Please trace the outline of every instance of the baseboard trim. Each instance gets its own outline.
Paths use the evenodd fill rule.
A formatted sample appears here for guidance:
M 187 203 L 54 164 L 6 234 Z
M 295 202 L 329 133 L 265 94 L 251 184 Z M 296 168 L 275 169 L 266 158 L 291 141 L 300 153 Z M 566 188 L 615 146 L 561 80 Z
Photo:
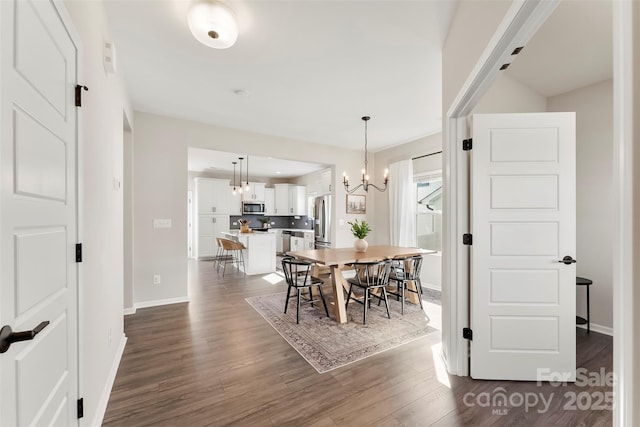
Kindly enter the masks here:
M 607 335 L 612 337 L 614 336 L 613 332 L 613 328 L 600 325 L 592 322 L 590 325 L 590 330 L 596 332 Z M 578 325 L 576 326 L 583 329 L 587 329 L 586 325 Z
M 159 300 L 146 301 L 134 304 L 134 309 L 146 308 L 151 307 L 181 303 L 189 302 L 190 300 L 188 296 L 182 297 Z
M 422 282 L 422 287 L 441 292 L 442 290 L 441 286 L 438 286 L 430 283 Z
M 126 316 L 127 315 L 132 315 L 136 313 L 136 307 L 129 307 L 131 308 L 126 308 L 123 310 L 123 314 Z
M 111 392 L 113 387 L 120 362 L 127 342 L 127 337 L 123 334 L 121 339 L 112 365 L 108 375 L 107 380 L 96 409 L 95 417 L 91 425 L 94 426 L 101 426 L 106 412 L 106 411 Z

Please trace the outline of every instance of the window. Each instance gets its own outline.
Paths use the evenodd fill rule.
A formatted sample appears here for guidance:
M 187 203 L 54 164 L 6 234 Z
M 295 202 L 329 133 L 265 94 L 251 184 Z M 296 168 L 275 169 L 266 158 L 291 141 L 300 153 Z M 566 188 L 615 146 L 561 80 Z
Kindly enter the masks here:
M 432 250 L 441 251 L 442 229 L 442 174 L 438 172 L 435 174 L 416 176 L 417 205 L 416 210 L 416 239 L 418 247 L 425 249 Z

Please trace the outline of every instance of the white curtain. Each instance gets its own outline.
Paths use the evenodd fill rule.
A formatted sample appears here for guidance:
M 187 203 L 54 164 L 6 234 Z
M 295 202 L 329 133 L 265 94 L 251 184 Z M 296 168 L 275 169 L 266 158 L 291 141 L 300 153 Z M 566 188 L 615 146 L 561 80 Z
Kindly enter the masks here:
M 411 159 L 390 164 L 389 169 L 389 192 L 390 222 L 390 241 L 391 245 L 410 247 L 416 247 L 416 215 L 415 211 L 416 207 L 416 194 L 413 175 L 413 163 Z

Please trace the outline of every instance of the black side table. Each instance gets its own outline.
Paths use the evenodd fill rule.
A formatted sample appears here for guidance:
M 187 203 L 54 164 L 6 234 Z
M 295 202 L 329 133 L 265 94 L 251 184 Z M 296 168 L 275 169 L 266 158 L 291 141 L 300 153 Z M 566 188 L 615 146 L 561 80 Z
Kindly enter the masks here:
M 590 334 L 590 294 L 589 296 L 590 287 L 593 282 L 589 279 L 580 277 L 576 277 L 576 286 L 586 286 L 587 318 L 579 317 L 581 316 L 576 316 L 576 323 L 580 325 L 587 324 L 587 333 Z

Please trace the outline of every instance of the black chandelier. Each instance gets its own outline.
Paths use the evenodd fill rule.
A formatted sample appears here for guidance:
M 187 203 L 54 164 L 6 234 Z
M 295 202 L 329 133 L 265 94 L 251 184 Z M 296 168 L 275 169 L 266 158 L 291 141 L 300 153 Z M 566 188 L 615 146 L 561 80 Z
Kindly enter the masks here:
M 385 169 L 384 176 L 383 186 L 379 187 L 369 182 L 368 165 L 367 126 L 367 122 L 371 119 L 368 115 L 361 118 L 365 124 L 365 144 L 364 167 L 362 170 L 361 184 L 352 189 L 349 189 L 349 179 L 345 172 L 343 172 L 343 184 L 346 192 L 351 194 L 360 189 L 361 187 L 367 193 L 370 186 L 381 192 L 386 191 L 388 182 L 389 181 L 388 174 L 388 169 Z

